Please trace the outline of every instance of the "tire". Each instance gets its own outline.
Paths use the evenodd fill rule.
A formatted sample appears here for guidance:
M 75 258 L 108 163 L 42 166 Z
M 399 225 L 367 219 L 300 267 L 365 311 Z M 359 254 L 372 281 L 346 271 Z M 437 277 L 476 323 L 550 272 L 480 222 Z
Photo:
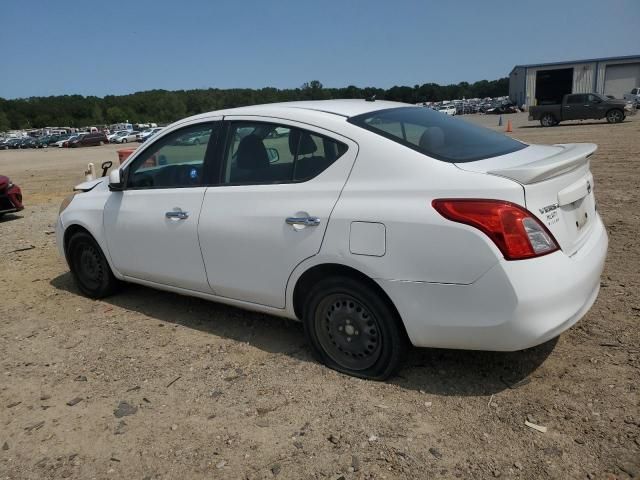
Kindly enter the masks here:
M 612 109 L 607 112 L 606 117 L 608 123 L 620 123 L 623 121 L 625 117 L 623 111 L 619 109 Z
M 99 143 L 99 146 L 103 146 L 104 144 L 103 140 L 102 142 L 101 140 Z
M 127 139 L 123 138 L 120 143 L 125 144 L 123 143 L 127 143 Z
M 400 319 L 395 309 L 372 288 L 364 283 L 349 277 L 328 277 L 318 282 L 307 295 L 303 315 L 303 323 L 306 338 L 316 358 L 330 368 L 343 373 L 357 377 L 374 380 L 385 380 L 394 374 L 401 365 L 410 345 Z
M 546 113 L 541 117 L 540 122 L 543 127 L 549 127 L 554 126 L 558 123 L 553 115 L 549 113 Z
M 95 299 L 103 298 L 112 294 L 118 289 L 119 282 L 115 277 L 101 249 L 92 236 L 85 232 L 78 232 L 72 236 L 66 248 L 66 254 L 68 263 L 76 284 L 81 292 L 88 297 Z

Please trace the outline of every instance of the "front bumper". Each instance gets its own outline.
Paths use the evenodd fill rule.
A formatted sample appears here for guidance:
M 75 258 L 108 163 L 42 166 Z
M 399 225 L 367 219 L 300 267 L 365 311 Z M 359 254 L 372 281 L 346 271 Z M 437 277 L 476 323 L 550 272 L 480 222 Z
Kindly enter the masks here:
M 546 342 L 569 328 L 585 315 L 597 298 L 608 245 L 606 231 L 600 217 L 589 240 L 572 258 L 561 251 L 534 259 L 510 262 L 503 259 L 473 284 L 462 285 L 380 280 L 378 282 L 394 303 L 403 321 L 410 339 L 415 346 L 501 351 L 517 351 Z
M 21 191 L 19 187 L 15 185 L 0 192 L 0 214 L 16 212 L 23 210 L 24 208 L 22 201 L 22 195 Z

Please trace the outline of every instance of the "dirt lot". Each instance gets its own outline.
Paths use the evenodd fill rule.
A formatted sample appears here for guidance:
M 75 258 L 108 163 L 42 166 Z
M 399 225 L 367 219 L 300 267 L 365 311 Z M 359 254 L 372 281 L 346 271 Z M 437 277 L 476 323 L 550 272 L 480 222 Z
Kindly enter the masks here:
M 528 123 L 525 115 L 512 115 L 515 137 L 537 143 L 596 142 L 600 147 L 592 162 L 599 208 L 610 234 L 610 248 L 600 296 L 587 316 L 557 340 L 527 351 L 507 354 L 423 349 L 415 351 L 398 377 L 383 384 L 343 376 L 314 363 L 305 345 L 300 324 L 133 285 L 105 301 L 92 301 L 79 295 L 63 260 L 58 257 L 52 232 L 60 201 L 81 178 L 85 163 L 116 159 L 115 146 L 70 150 L 0 151 L 0 171 L 23 187 L 27 209 L 0 222 L 0 478 L 123 478 L 127 479 L 212 478 L 374 479 L 411 478 L 627 478 L 640 476 L 640 335 L 637 328 L 640 315 L 640 117 L 616 126 L 596 121 L 544 129 Z M 471 120 L 496 127 L 497 117 L 477 116 Z M 526 419 L 548 428 L 545 434 L 525 426 Z

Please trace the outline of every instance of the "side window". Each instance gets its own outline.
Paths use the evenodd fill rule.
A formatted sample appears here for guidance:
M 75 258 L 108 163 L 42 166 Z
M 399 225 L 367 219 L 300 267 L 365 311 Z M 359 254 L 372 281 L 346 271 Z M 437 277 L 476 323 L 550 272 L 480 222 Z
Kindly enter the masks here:
M 306 181 L 318 175 L 346 152 L 347 146 L 332 139 L 303 130 L 283 125 L 258 122 L 233 122 L 229 129 L 224 164 L 223 184 L 274 184 Z
M 572 95 L 568 96 L 567 101 L 568 104 L 579 104 L 583 103 L 584 100 L 583 99 L 584 96 L 579 94 L 574 94 L 576 95 Z
M 589 96 L 588 94 L 588 102 L 591 103 L 596 102 L 600 102 L 601 100 L 600 98 L 594 95 L 590 94 Z
M 157 141 L 149 147 L 137 158 L 133 162 L 129 168 L 127 177 L 127 188 L 166 188 L 195 187 L 203 184 L 203 167 L 208 144 L 214 128 L 212 124 L 208 123 L 189 127 L 171 133 Z

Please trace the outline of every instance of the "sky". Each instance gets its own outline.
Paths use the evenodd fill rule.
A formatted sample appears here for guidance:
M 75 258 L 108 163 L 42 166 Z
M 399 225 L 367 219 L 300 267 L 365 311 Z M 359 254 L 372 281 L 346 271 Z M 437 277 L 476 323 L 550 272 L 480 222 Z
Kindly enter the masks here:
M 507 77 L 513 65 L 589 58 L 640 54 L 640 0 L 468 0 L 417 1 L 413 0 L 235 0 L 128 0 L 113 2 L 62 0 L 1 0 L 0 5 L 0 44 L 4 53 L 0 66 L 0 97 L 9 98 L 71 94 L 106 96 L 155 89 L 298 87 L 310 80 L 320 80 L 325 87 L 414 85 L 433 82 L 443 84 Z

